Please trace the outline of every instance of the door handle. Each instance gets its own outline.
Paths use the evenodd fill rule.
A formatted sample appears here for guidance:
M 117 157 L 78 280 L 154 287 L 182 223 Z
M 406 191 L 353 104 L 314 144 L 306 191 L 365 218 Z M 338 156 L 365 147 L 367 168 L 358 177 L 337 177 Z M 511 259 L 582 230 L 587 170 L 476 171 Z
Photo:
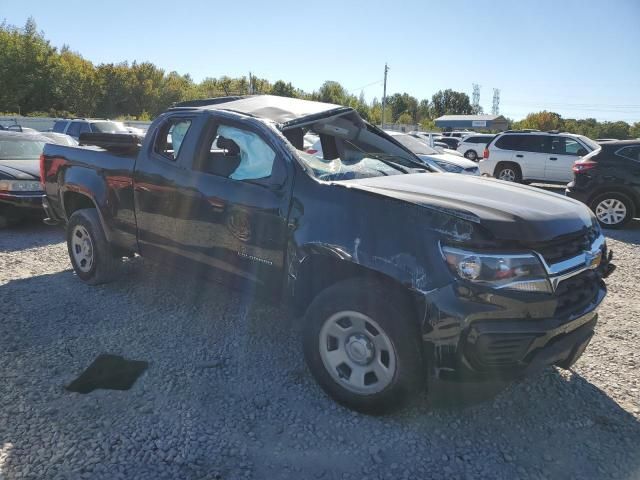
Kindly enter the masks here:
M 548 159 L 555 161 L 557 160 L 557 157 L 551 157 Z
M 523 155 L 521 154 L 517 154 L 516 157 L 519 158 L 523 158 Z

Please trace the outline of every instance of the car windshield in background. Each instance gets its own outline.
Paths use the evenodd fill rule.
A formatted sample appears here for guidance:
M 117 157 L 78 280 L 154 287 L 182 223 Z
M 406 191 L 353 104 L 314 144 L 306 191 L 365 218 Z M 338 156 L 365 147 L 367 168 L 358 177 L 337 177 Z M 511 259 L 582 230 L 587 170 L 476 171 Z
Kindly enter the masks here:
M 577 137 L 586 144 L 593 150 L 599 149 L 600 145 L 596 142 L 585 136 L 581 135 Z
M 392 137 L 415 154 L 418 155 L 432 155 L 439 153 L 434 149 L 429 146 L 424 142 L 410 135 L 406 134 L 400 134 L 398 135 L 392 135 Z
M 0 139 L 0 160 L 14 160 L 37 159 L 42 153 L 45 142 L 33 140 L 28 140 L 21 138 L 19 139 Z
M 115 122 L 107 121 L 102 121 L 98 122 L 92 122 L 91 124 L 94 130 L 101 133 L 127 133 L 127 130 L 121 125 Z

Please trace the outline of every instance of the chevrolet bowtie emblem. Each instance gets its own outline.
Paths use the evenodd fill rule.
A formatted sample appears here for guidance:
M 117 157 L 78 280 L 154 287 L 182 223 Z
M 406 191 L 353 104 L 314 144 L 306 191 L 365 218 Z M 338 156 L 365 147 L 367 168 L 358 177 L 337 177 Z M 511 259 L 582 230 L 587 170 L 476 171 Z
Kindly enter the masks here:
M 585 251 L 585 267 L 592 269 L 594 269 L 598 267 L 600 263 L 602 254 L 600 250 L 593 252 Z

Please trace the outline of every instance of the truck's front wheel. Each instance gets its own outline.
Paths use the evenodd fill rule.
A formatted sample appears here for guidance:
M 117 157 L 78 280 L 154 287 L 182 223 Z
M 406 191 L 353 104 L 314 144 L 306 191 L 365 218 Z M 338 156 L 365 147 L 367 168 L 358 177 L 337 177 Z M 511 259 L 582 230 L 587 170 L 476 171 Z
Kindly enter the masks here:
M 76 210 L 69 219 L 67 226 L 67 243 L 69 256 L 75 272 L 85 282 L 92 285 L 109 282 L 115 278 L 119 272 L 123 260 L 114 254 L 113 250 L 107 241 L 102 228 L 97 211 L 91 208 Z
M 308 365 L 317 382 L 334 399 L 350 408 L 367 413 L 383 413 L 400 407 L 424 386 L 424 374 L 417 326 L 412 322 L 412 308 L 398 300 L 392 300 L 393 296 L 378 283 L 349 279 L 328 288 L 317 296 L 307 311 L 303 336 L 305 357 Z

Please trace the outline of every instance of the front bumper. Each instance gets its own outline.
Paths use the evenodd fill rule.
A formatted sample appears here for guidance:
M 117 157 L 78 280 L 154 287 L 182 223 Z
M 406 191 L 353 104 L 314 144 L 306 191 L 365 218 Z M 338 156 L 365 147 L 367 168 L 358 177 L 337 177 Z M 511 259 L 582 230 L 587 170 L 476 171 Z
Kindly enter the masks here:
M 599 272 L 589 271 L 566 285 L 565 292 L 552 295 L 532 293 L 484 291 L 473 292 L 455 283 L 427 294 L 426 312 L 422 326 L 424 349 L 432 374 L 440 378 L 453 379 L 490 378 L 511 379 L 536 372 L 551 364 L 567 368 L 572 365 L 583 352 L 592 337 L 597 320 L 597 308 L 606 295 L 606 288 Z
M 18 216 L 44 214 L 42 203 L 44 197 L 44 193 L 26 193 L 0 192 L 0 213 L 9 216 Z

